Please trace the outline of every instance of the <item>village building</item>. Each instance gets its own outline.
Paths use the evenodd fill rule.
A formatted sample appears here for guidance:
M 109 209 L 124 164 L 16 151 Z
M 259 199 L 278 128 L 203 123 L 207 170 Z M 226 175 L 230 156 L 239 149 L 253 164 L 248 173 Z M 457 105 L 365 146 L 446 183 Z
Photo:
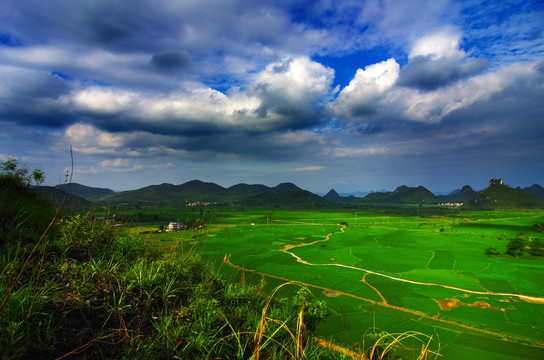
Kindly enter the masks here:
M 501 178 L 497 179 L 493 178 L 494 179 L 490 179 L 489 184 L 489 186 L 494 185 L 503 185 L 503 179 Z
M 177 231 L 182 230 L 182 226 L 177 223 L 173 222 L 170 222 L 167 228 L 166 227 L 166 231 L 170 232 L 171 231 Z

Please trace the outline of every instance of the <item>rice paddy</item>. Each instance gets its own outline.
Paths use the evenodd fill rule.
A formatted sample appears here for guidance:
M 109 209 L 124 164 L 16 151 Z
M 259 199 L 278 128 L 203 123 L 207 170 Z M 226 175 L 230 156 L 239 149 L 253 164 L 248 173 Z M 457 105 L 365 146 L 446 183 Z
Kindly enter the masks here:
M 306 284 L 320 300 L 325 300 L 334 314 L 321 326 L 320 336 L 342 342 L 356 349 L 361 346 L 368 331 L 385 331 L 392 333 L 415 331 L 432 336 L 445 359 L 531 359 L 544 358 L 544 258 L 524 255 L 517 258 L 504 255 L 507 240 L 521 235 L 530 240 L 543 237 L 533 225 L 544 222 L 544 212 L 480 212 L 424 217 L 402 214 L 393 215 L 375 212 L 252 211 L 226 213 L 215 219 L 213 228 L 208 229 L 200 250 L 202 255 L 215 263 L 217 267 L 241 281 L 263 281 L 263 291 L 268 292 L 286 281 L 298 281 Z M 500 255 L 485 255 L 485 249 L 491 246 L 499 250 Z

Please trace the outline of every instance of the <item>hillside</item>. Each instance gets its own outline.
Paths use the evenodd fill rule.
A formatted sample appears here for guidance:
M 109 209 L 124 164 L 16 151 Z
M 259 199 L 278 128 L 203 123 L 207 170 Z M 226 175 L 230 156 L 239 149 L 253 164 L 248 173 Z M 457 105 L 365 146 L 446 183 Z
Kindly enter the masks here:
M 225 193 L 225 197 L 234 201 L 243 198 L 260 194 L 267 192 L 270 188 L 264 185 L 259 184 L 255 184 L 251 185 L 242 183 L 233 186 L 226 189 Z
M 522 189 L 523 190 L 539 196 L 542 197 L 544 197 L 544 188 L 538 184 L 534 184 L 530 186 Z
M 306 190 L 303 190 L 291 183 L 283 183 L 273 188 L 269 188 L 266 192 L 256 195 L 248 197 L 240 201 L 241 205 L 251 206 L 268 207 L 309 208 L 322 208 L 333 207 L 334 203 Z
M 74 194 L 70 192 L 65 194 L 65 191 L 55 187 L 45 186 L 40 186 L 32 188 L 40 195 L 40 197 L 48 202 L 53 206 L 56 207 L 62 204 L 63 208 L 86 208 L 91 206 L 92 202 L 85 198 Z
M 463 203 L 469 200 L 476 195 L 477 192 L 473 190 L 471 186 L 465 184 L 461 189 L 457 189 L 451 192 L 447 195 L 438 196 L 438 199 L 442 202 L 452 202 Z
M 492 210 L 497 209 L 544 209 L 544 198 L 538 196 L 520 189 L 515 189 L 500 183 L 495 183 L 491 181 L 488 188 L 479 192 L 467 202 L 463 206 L 463 208 Z
M 422 203 L 429 204 L 434 204 L 439 202 L 438 198 L 430 191 L 423 186 L 415 187 L 403 186 L 398 187 L 392 192 L 378 192 L 369 194 L 361 199 L 361 203 L 384 204 L 405 204 L 409 203 L 416 204 Z
M 62 184 L 56 185 L 53 187 L 59 190 L 66 191 L 71 194 L 76 195 L 83 198 L 91 201 L 98 200 L 103 197 L 114 193 L 114 191 L 106 188 L 92 187 L 87 186 L 76 183 L 72 183 L 68 184 Z

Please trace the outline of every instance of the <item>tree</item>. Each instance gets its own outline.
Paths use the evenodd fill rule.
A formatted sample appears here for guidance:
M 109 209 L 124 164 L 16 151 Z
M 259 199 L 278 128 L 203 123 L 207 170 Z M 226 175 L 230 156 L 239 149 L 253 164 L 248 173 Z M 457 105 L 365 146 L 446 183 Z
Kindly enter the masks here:
M 36 186 L 40 186 L 45 180 L 45 174 L 43 170 L 37 168 L 32 171 L 31 176 L 32 180 L 34 180 Z
M 524 249 L 525 251 L 526 241 L 518 234 L 515 238 L 510 240 L 506 246 L 506 254 L 510 255 L 511 256 L 518 256 L 523 255 Z
M 528 251 L 530 255 L 544 257 L 544 244 L 540 239 L 536 238 L 531 240 L 528 244 Z
M 27 187 L 31 185 L 32 181 L 38 186 L 42 184 L 45 179 L 45 175 L 43 170 L 39 169 L 35 169 L 30 172 L 28 168 L 24 167 L 19 167 L 18 161 L 14 158 L 9 158 L 9 159 L 0 163 L 0 170 L 1 168 L 0 177 L 4 180 L 10 182 L 14 185 L 22 186 Z

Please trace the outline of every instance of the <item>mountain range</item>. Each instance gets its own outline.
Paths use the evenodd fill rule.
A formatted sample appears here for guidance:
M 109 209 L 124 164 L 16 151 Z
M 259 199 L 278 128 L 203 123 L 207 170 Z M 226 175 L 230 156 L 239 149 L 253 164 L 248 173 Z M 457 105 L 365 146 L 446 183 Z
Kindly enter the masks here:
M 179 185 L 168 184 L 152 185 L 135 190 L 117 192 L 103 188 L 94 188 L 74 183 L 70 184 L 69 188 L 65 185 L 56 185 L 56 190 L 67 189 L 70 194 L 77 195 L 89 201 L 98 201 L 108 203 L 130 203 L 151 204 L 156 203 L 191 204 L 195 205 L 208 204 L 234 204 L 242 206 L 264 206 L 298 208 L 320 208 L 333 207 L 339 205 L 419 204 L 464 203 L 466 208 L 544 208 L 544 190 L 541 186 L 536 184 L 526 188 L 514 188 L 501 184 L 491 184 L 488 188 L 478 192 L 468 185 L 462 187 L 451 192 L 447 195 L 435 195 L 423 186 L 411 187 L 403 185 L 390 192 L 374 192 L 361 197 L 357 197 L 353 195 L 341 196 L 333 188 L 324 196 L 320 196 L 300 188 L 292 183 L 282 183 L 274 187 L 270 187 L 259 184 L 239 184 L 226 188 L 214 183 L 193 180 Z
M 274 187 L 257 184 L 239 184 L 226 188 L 220 186 L 214 183 L 205 182 L 198 180 L 193 180 L 180 185 L 164 184 L 148 186 L 140 189 L 110 194 L 101 198 L 101 202 L 128 203 L 161 203 L 194 204 L 212 203 L 219 204 L 234 204 L 244 206 L 276 206 L 296 208 L 301 207 L 332 207 L 333 203 L 319 196 L 290 183 L 282 183 Z

